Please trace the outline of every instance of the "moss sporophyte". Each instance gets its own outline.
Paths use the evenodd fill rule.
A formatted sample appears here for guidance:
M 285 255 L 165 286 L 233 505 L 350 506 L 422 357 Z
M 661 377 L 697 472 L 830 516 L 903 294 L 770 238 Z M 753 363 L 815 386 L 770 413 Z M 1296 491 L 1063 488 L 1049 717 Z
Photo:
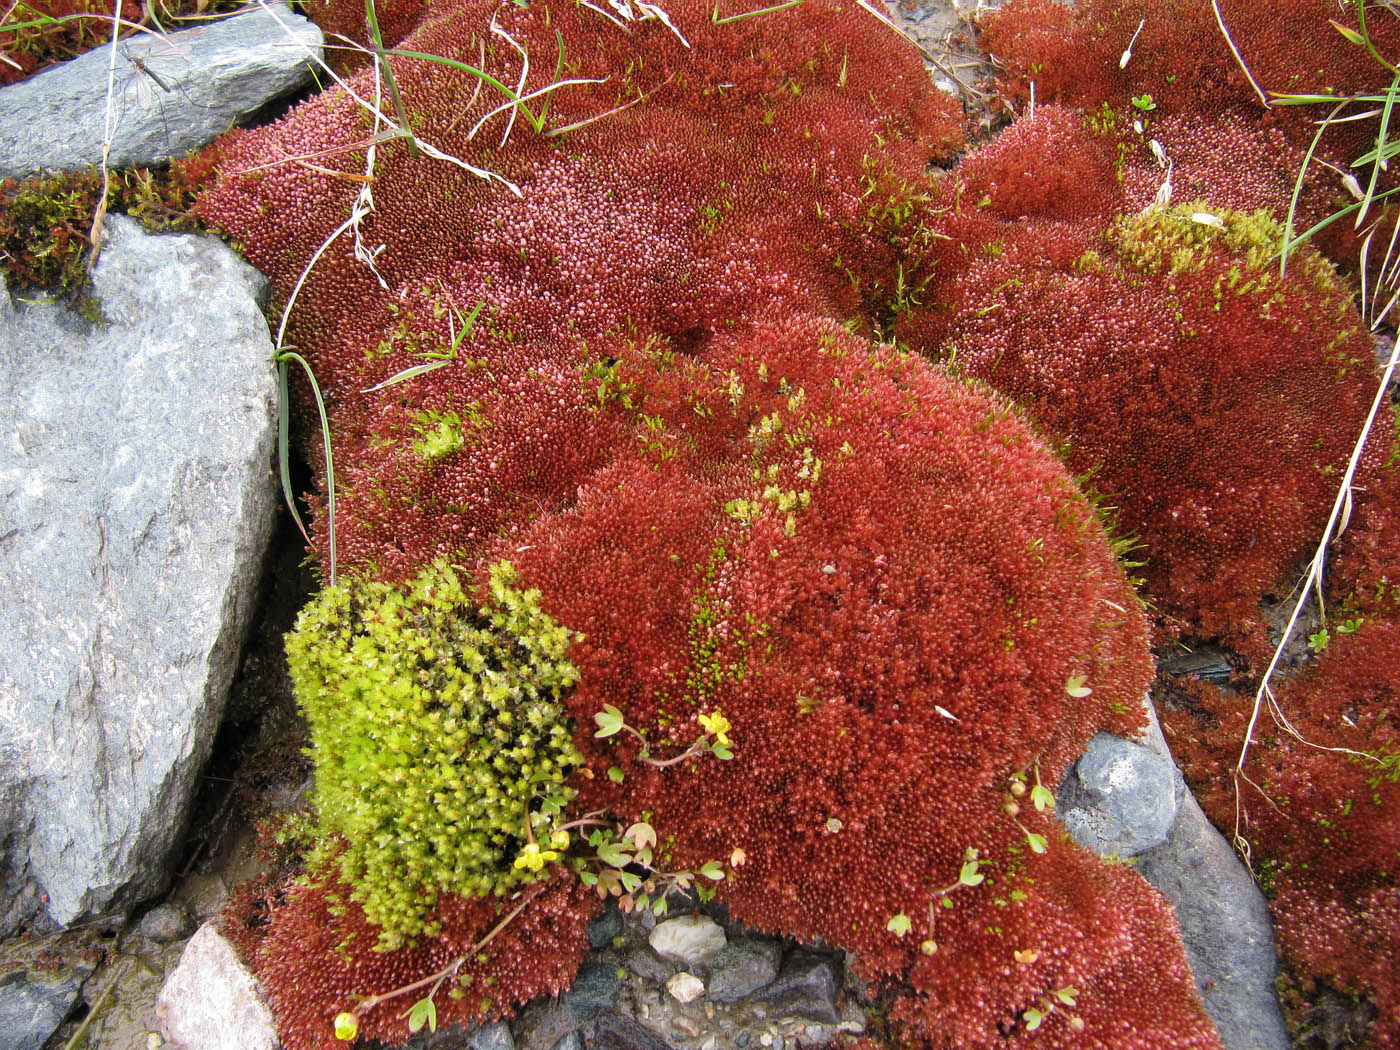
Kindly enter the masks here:
M 308 870 L 330 861 L 380 932 L 379 947 L 387 951 L 438 932 L 433 917 L 441 893 L 475 897 L 503 893 L 537 880 L 548 862 L 558 857 L 551 825 L 575 792 L 564 781 L 581 763 L 560 698 L 579 677 L 566 655 L 572 634 L 543 614 L 538 591 L 522 589 L 509 562 L 490 567 L 488 601 L 478 604 L 450 563 L 438 559 L 405 587 L 357 579 L 325 590 L 305 609 L 287 643 L 291 675 L 310 728 L 319 837 Z

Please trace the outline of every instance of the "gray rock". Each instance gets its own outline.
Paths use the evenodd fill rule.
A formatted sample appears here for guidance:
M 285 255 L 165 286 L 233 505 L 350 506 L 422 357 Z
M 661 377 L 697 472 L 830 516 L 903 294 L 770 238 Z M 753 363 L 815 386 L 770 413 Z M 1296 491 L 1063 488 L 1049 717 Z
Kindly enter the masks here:
M 1290 1044 L 1273 984 L 1278 972 L 1271 922 L 1263 895 L 1228 842 L 1209 822 L 1179 776 L 1149 698 L 1145 705 L 1149 724 L 1140 744 L 1164 763 L 1170 763 L 1177 807 L 1175 820 L 1164 842 L 1137 855 L 1137 869 L 1174 905 L 1186 956 L 1204 1003 L 1227 1050 L 1287 1050 Z M 1065 781 L 1076 779 L 1073 770 Z
M 195 929 L 195 923 L 187 908 L 177 901 L 169 901 L 159 905 L 144 915 L 139 924 L 139 931 L 142 936 L 158 944 L 167 944 L 189 936 Z
M 691 968 L 708 966 L 726 946 L 727 940 L 723 930 L 713 919 L 703 915 L 686 915 L 660 922 L 650 933 L 648 941 L 653 949 L 664 959 Z
M 278 1044 L 271 1013 L 259 994 L 257 982 L 212 923 L 200 928 L 184 949 L 177 967 L 169 974 L 157 998 L 155 1010 L 163 1032 L 174 1050 L 274 1050 Z
M 475 1028 L 468 1037 L 467 1044 L 471 1050 L 515 1050 L 515 1043 L 508 1025 L 501 1021 L 494 1021 Z
M 754 995 L 754 1000 L 768 1005 L 775 1016 L 792 1017 L 827 1024 L 836 1024 L 840 1020 L 836 1002 L 841 980 L 837 962 L 828 956 L 799 948 L 791 953 L 773 982 Z
M 772 982 L 778 974 L 781 962 L 782 948 L 779 942 L 769 938 L 743 937 L 732 940 L 713 962 L 709 984 L 709 997 L 714 1001 L 731 1002 L 744 998 Z
M 675 964 L 665 961 L 647 947 L 638 947 L 627 953 L 626 964 L 630 971 L 645 980 L 658 984 L 664 984 L 675 972 Z
M 153 34 L 136 36 L 118 44 L 112 110 L 115 123 L 109 162 L 114 167 L 155 164 L 204 145 L 268 102 L 310 82 L 312 57 L 321 56 L 321 30 L 280 4 L 164 36 Z M 43 169 L 79 169 L 100 163 L 106 120 L 110 49 L 102 47 L 0 90 L 0 177 L 21 176 Z
M 274 517 L 275 380 L 271 343 L 259 303 L 265 281 L 216 239 L 196 236 L 150 237 L 125 217 L 113 215 L 93 284 L 109 322 L 97 329 L 61 308 L 0 299 L 0 580 L 0 799 L 1 884 L 12 896 L 0 901 L 1 937 L 25 919 L 14 894 L 36 886 L 46 893 L 48 916 L 60 925 L 152 897 L 164 887 L 202 765 L 209 753 L 252 609 Z
M 1055 810 L 1076 841 L 1102 855 L 1134 856 L 1167 842 L 1185 786 L 1173 763 L 1147 747 L 1100 732 L 1090 742 L 1087 750 L 1060 784 Z
M 39 1050 L 68 1014 L 79 994 L 80 984 L 76 977 L 68 976 L 55 981 L 34 980 L 20 970 L 0 977 L 0 1050 Z
M 563 1038 L 580 1027 L 581 1022 L 560 997 L 539 997 L 530 1003 L 518 1015 L 512 1027 L 515 1044 L 522 1050 L 551 1050 Z
M 552 1048 L 552 1050 L 584 1050 L 585 1044 L 581 1035 L 578 1031 L 574 1031 L 561 1038 Z
M 1138 857 L 1140 871 L 1174 906 L 1190 966 L 1208 1013 L 1214 1020 L 1226 1050 L 1286 1050 L 1291 1045 L 1273 985 L 1278 972 L 1272 928 L 1265 899 L 1245 867 L 1223 836 L 1212 826 L 1192 796 L 1186 792 L 1168 842 Z
M 611 898 L 603 912 L 587 926 L 587 934 L 591 947 L 597 949 L 609 946 L 617 937 L 622 935 L 624 928 L 623 916 Z
M 669 1044 L 631 1018 L 613 1011 L 606 1011 L 598 1016 L 593 1036 L 589 1041 L 589 1050 L 673 1050 Z
M 590 1020 L 601 1011 L 615 1004 L 621 985 L 621 980 L 617 971 L 617 966 L 598 961 L 589 961 L 582 964 L 574 981 L 563 997 L 570 1010 L 581 1020 Z

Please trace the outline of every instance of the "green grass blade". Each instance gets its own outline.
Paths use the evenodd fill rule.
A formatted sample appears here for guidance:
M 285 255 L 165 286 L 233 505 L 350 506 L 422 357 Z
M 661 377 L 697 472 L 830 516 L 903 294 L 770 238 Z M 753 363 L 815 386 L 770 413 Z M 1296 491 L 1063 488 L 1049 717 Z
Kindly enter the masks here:
M 321 389 L 308 362 L 299 354 L 291 350 L 285 350 L 277 356 L 279 367 L 279 380 L 282 384 L 284 412 L 288 411 L 289 401 L 286 376 L 288 361 L 294 361 L 302 368 L 310 384 L 317 407 L 326 462 L 327 516 L 327 531 L 329 555 L 328 578 L 330 586 L 335 586 L 337 578 L 336 512 L 335 481 L 331 440 L 328 417 Z M 279 451 L 282 455 L 282 464 L 284 491 L 290 493 L 290 479 L 287 472 L 286 443 L 287 427 L 279 428 Z M 306 531 L 298 515 L 295 519 L 305 536 Z M 283 420 L 279 413 L 279 424 Z M 298 513 L 293 507 L 294 517 Z
M 514 89 L 504 84 L 488 73 L 461 61 L 434 54 L 396 48 L 385 49 L 384 55 L 409 58 L 433 62 L 455 68 L 477 77 L 490 86 L 498 90 L 510 101 L 519 102 L 519 95 Z M 532 123 L 538 123 L 538 119 L 528 108 L 521 104 L 520 108 Z
M 1303 233 L 1290 239 L 1286 238 L 1280 254 L 1285 254 L 1293 248 L 1303 243 L 1318 232 L 1335 222 L 1348 216 L 1360 208 L 1362 202 L 1359 201 L 1328 216 Z M 1400 192 L 1400 186 L 1375 194 L 1373 200 L 1378 201 L 1385 200 Z
M 1285 224 L 1283 243 L 1280 254 L 1281 260 L 1281 275 L 1285 274 L 1288 255 L 1294 245 L 1303 241 L 1321 226 L 1315 228 L 1296 241 L 1292 238 L 1297 207 L 1308 168 L 1323 135 L 1331 121 L 1345 104 L 1344 100 L 1338 102 L 1327 119 L 1322 122 L 1306 152 L 1292 192 Z
M 1387 157 L 1387 137 L 1391 115 L 1400 89 L 1400 71 L 1392 79 L 1381 115 L 1376 138 L 1375 159 L 1372 165 L 1371 176 L 1361 208 L 1355 220 L 1355 227 L 1359 228 L 1366 216 L 1377 187 L 1382 167 L 1383 158 Z M 1393 145 L 1389 153 L 1395 152 Z
M 1365 0 L 1356 0 L 1358 26 L 1366 47 L 1374 58 L 1394 75 L 1400 76 L 1400 68 L 1398 68 L 1383 57 L 1375 46 L 1366 25 Z
M 801 4 L 805 0 L 788 0 L 782 3 L 733 15 L 720 17 L 718 5 L 713 9 L 712 20 L 715 25 L 722 25 L 784 10 Z
M 289 372 L 286 359 L 280 355 L 276 358 L 279 406 L 278 411 L 278 455 L 279 473 L 285 502 L 297 527 L 309 546 L 310 542 L 309 533 L 298 511 L 290 474 L 289 437 L 290 431 L 290 395 Z
M 418 146 L 392 70 L 392 66 L 385 53 L 374 0 L 365 0 L 366 19 L 377 60 L 377 64 L 382 70 L 401 129 L 405 137 L 410 156 L 418 157 Z

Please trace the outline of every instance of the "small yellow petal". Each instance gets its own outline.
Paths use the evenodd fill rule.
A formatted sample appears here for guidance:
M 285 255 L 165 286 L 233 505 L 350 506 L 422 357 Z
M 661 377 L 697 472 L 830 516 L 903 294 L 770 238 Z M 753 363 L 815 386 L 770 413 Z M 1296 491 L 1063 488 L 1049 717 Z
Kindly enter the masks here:
M 349 1041 L 355 1039 L 358 1033 L 358 1018 L 356 1014 L 349 1012 L 342 1012 L 334 1019 L 334 1032 L 336 1040 Z

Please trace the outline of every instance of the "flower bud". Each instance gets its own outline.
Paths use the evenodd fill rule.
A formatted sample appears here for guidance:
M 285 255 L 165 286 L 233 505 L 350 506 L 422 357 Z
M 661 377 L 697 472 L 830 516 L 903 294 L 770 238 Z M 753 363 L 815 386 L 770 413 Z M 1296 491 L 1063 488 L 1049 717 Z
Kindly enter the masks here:
M 342 1012 L 335 1017 L 334 1024 L 334 1033 L 337 1040 L 350 1041 L 355 1039 L 358 1033 L 359 1021 L 358 1016 L 352 1012 Z

